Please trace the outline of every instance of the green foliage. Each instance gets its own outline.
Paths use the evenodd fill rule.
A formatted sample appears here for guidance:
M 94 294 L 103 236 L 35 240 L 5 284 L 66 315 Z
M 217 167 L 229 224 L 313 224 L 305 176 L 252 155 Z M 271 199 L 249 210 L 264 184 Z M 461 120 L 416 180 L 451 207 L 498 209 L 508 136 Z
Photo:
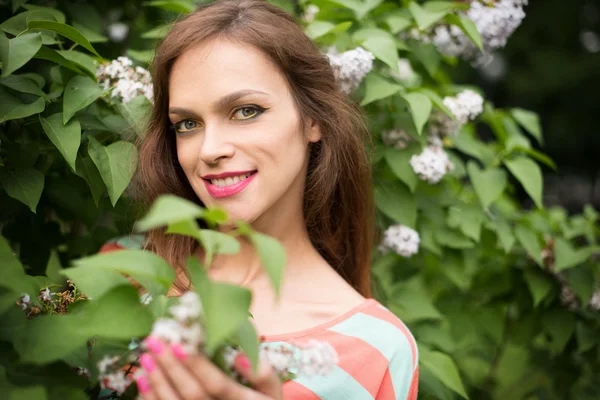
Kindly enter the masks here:
M 439 54 L 434 45 L 408 38 L 407 32 L 443 24 L 457 25 L 480 49 L 483 42 L 472 21 L 455 13 L 466 6 L 465 2 L 396 0 L 271 0 L 301 20 L 299 13 L 311 3 L 321 8 L 314 21 L 304 23 L 307 34 L 323 49 L 333 44 L 340 52 L 361 46 L 375 55 L 374 67 L 351 97 L 366 111 L 378 154 L 373 157 L 378 228 L 400 223 L 419 232 L 421 250 L 411 258 L 375 252 L 373 270 L 377 298 L 407 323 L 419 342 L 421 372 L 420 399 L 476 399 L 596 398 L 600 325 L 598 310 L 588 306 L 600 283 L 598 213 L 589 206 L 580 215 L 568 215 L 562 208 L 543 206 L 543 165 L 556 169 L 555 163 L 538 148 L 545 143 L 538 115 L 520 108 L 498 109 L 488 102 L 480 118 L 462 127 L 456 136 L 444 137 L 444 146 L 455 168 L 435 185 L 419 179 L 409 161 L 425 149 L 436 112 L 455 118 L 442 99 L 465 89 L 449 78 L 457 60 Z M 190 12 L 201 1 L 148 1 L 136 14 L 129 39 L 123 45 L 109 42 L 101 29 L 107 9 L 103 3 L 86 4 L 88 12 L 61 11 L 41 0 L 34 5 L 18 0 L 0 6 L 4 21 L 0 24 L 0 229 L 0 318 L 0 347 L 14 358 L 0 357 L 0 390 L 12 399 L 78 398 L 87 383 L 77 377 L 64 378 L 73 366 L 87 367 L 116 348 L 124 348 L 131 337 L 147 335 L 153 319 L 164 314 L 174 274 L 166 261 L 142 249 L 92 256 L 107 239 L 132 231 L 137 213 L 126 191 L 136 167 L 137 151 L 131 140 L 143 133 L 151 102 L 142 96 L 124 104 L 97 84 L 97 63 L 105 56 L 125 53 L 146 67 L 156 40 L 163 37 L 178 14 Z M 192 202 L 166 195 L 134 226 L 139 232 L 166 226 L 167 233 L 191 236 L 205 248 L 205 260 L 189 260 L 188 271 L 206 309 L 208 350 L 216 354 L 223 343 L 240 344 L 256 366 L 259 342 L 246 314 L 252 297 L 246 289 L 209 281 L 205 271 L 216 254 L 231 254 L 240 250 L 236 236 L 245 236 L 253 243 L 276 292 L 279 288 L 286 257 L 278 243 L 242 224 L 229 236 L 212 229 L 227 219 L 222 210 L 205 210 Z M 93 299 L 75 304 L 67 315 L 47 315 L 30 320 L 13 304 L 26 292 L 39 307 L 38 291 L 46 287 L 64 288 L 66 276 Z M 402 128 L 412 140 L 403 150 L 384 144 L 383 131 Z M 133 277 L 154 296 L 152 303 L 144 305 L 123 274 Z M 25 383 L 18 381 L 19 369 L 38 363 L 37 378 Z M 399 77 L 398 59 L 407 60 L 415 71 L 411 78 Z M 516 201 L 518 191 L 526 192 L 536 206 L 528 209 Z M 87 341 L 92 338 L 99 340 L 92 361 L 87 358 Z

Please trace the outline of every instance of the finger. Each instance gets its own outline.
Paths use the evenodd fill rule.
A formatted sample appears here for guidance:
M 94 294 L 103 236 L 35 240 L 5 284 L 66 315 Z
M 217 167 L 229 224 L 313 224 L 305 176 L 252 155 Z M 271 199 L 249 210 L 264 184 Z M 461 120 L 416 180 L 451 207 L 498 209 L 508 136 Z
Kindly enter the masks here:
M 179 353 L 172 351 L 172 347 L 168 347 L 161 341 L 153 336 L 146 339 L 145 344 L 152 353 L 153 358 L 158 367 L 169 382 L 174 391 L 176 391 L 181 399 L 187 400 L 209 399 L 195 375 L 190 372 L 182 363 L 178 358 Z
M 256 374 L 251 367 L 251 362 L 245 354 L 241 353 L 236 356 L 234 363 L 234 368 L 245 378 L 246 378 L 255 390 L 266 395 L 270 398 L 279 399 L 283 399 L 281 379 L 278 377 L 268 361 L 265 357 L 261 357 Z
M 266 400 L 265 396 L 252 389 L 243 386 L 227 375 L 203 354 L 191 355 L 187 355 L 181 351 L 180 347 L 174 345 L 176 353 L 180 351 L 185 366 L 197 377 L 206 393 L 218 400 Z
M 139 375 L 135 378 L 138 389 L 138 390 L 144 400 L 158 400 L 154 393 L 152 391 L 150 387 L 150 384 L 147 376 L 143 375 Z
M 145 353 L 140 356 L 140 363 L 146 372 L 149 382 L 149 390 L 145 396 L 151 395 L 157 400 L 175 400 L 180 399 L 180 397 L 171 385 L 169 381 L 158 366 L 152 356 L 147 353 Z

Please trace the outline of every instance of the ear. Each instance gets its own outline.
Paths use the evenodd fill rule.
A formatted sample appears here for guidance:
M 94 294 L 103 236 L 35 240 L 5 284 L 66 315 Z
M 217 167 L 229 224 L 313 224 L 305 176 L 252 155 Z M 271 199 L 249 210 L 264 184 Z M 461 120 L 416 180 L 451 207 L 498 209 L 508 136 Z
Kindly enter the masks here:
M 315 143 L 320 141 L 322 137 L 321 130 L 319 125 L 316 121 L 312 120 L 310 120 L 310 126 L 308 127 L 307 138 L 310 143 Z

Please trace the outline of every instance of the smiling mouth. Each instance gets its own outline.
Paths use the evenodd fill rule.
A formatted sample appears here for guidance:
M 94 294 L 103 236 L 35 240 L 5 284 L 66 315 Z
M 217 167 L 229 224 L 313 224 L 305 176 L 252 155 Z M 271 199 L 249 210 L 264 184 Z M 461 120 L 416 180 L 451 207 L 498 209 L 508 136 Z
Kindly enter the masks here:
M 207 182 L 215 186 L 220 187 L 225 187 L 234 185 L 247 179 L 258 171 L 249 172 L 244 174 L 224 178 L 214 179 L 210 179 L 202 178 Z

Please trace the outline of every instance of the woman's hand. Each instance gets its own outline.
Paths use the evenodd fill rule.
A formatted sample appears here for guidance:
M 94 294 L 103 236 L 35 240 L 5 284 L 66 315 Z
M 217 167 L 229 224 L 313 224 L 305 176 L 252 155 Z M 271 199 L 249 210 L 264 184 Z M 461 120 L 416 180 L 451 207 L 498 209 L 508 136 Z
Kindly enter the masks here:
M 203 355 L 186 355 L 179 345 L 168 346 L 157 338 L 149 337 L 145 343 L 150 351 L 140 356 L 140 362 L 147 375 L 136 378 L 139 390 L 145 400 L 264 400 L 283 400 L 281 380 L 273 371 L 268 362 L 260 362 L 257 375 L 253 375 L 249 359 L 243 354 L 238 355 L 234 364 L 234 369 L 249 381 L 253 389 L 241 385 L 222 371 L 209 359 Z

